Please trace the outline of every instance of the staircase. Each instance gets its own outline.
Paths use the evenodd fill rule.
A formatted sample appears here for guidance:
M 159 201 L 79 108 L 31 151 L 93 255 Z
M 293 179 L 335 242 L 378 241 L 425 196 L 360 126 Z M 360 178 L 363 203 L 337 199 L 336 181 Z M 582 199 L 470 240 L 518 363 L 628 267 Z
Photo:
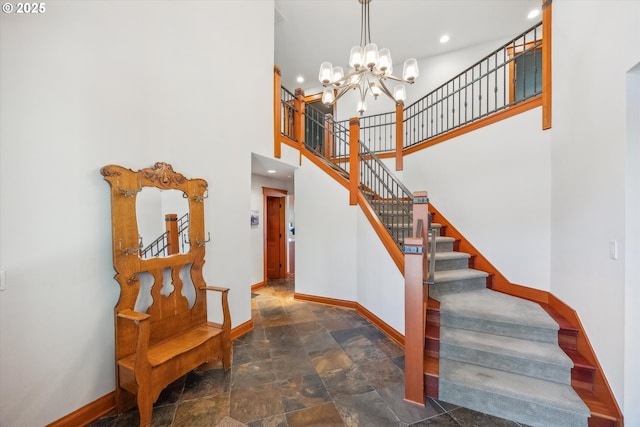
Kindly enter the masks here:
M 587 427 L 590 411 L 572 387 L 573 360 L 558 345 L 559 324 L 538 304 L 488 289 L 489 274 L 469 267 L 474 258 L 469 254 L 456 251 L 456 240 L 443 234 L 447 230 L 437 223 L 433 223 L 435 243 L 435 264 L 434 283 L 429 286 L 429 306 L 425 345 L 427 357 L 427 394 L 440 400 L 532 426 Z M 369 194 L 367 198 L 392 235 L 409 235 L 409 224 L 402 220 L 407 207 L 376 199 Z

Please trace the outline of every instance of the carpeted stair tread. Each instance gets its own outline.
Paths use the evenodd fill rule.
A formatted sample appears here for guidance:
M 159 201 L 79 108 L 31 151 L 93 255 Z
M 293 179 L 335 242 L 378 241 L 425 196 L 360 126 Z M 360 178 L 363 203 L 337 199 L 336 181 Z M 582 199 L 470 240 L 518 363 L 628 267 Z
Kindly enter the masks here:
M 441 326 L 440 331 L 440 357 L 520 374 L 544 379 L 570 385 L 573 362 L 556 344 L 539 342 L 533 342 L 529 340 Z
M 431 296 L 440 301 L 441 325 L 476 331 L 557 344 L 558 324 L 536 303 L 487 289 L 482 289 L 473 291 L 436 295 Z
M 435 283 L 442 283 L 462 280 L 480 278 L 484 278 L 488 277 L 488 273 L 479 270 L 469 269 L 457 269 L 459 270 L 454 270 L 436 271 L 434 274 L 434 279 Z
M 555 427 L 586 427 L 590 411 L 571 386 L 475 365 L 441 358 L 439 365 L 439 399 L 453 404 L 457 404 L 489 414 L 534 426 Z
M 436 261 L 445 260 L 466 259 L 470 259 L 471 255 L 467 253 L 454 251 L 451 251 L 447 252 L 436 252 L 435 255 Z M 430 256 L 430 254 L 428 254 L 428 259 Z

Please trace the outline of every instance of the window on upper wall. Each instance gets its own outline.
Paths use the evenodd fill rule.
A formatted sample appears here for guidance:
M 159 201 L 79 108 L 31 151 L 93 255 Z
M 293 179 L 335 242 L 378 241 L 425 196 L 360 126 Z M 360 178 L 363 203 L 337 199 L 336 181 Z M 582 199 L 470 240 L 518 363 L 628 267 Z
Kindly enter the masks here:
M 542 93 L 542 55 L 541 40 L 535 42 L 509 49 L 509 54 L 513 59 L 510 63 L 509 67 L 511 80 L 510 103 L 519 102 Z

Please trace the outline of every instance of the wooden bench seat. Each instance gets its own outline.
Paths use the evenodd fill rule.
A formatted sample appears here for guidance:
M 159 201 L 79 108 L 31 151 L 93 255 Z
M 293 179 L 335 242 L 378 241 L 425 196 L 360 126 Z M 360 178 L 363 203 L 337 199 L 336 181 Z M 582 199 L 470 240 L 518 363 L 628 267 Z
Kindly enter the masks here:
M 189 351 L 197 348 L 203 345 L 208 341 L 223 333 L 222 329 L 206 324 L 197 327 L 181 334 L 152 346 L 148 350 L 147 359 L 151 367 L 155 368 Z M 118 361 L 118 365 L 124 368 L 134 370 L 136 358 L 136 353 L 133 354 Z

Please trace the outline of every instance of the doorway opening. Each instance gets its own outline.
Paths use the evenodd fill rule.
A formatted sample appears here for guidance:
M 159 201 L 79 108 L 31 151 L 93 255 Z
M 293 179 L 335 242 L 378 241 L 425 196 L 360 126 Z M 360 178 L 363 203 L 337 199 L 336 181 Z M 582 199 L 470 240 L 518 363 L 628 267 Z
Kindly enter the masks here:
M 289 267 L 289 259 L 294 254 L 288 254 L 289 229 L 286 225 L 287 199 L 287 191 L 278 189 L 263 187 L 264 207 L 264 277 L 265 284 L 268 279 L 283 279 L 288 277 Z

